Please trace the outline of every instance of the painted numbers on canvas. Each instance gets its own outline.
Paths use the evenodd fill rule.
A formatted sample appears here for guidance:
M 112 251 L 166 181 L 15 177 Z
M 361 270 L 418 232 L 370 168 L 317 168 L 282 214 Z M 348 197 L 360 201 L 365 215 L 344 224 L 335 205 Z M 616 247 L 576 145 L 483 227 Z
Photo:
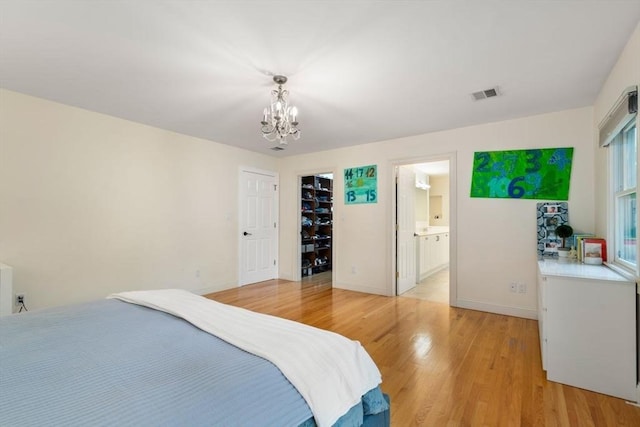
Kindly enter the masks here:
M 513 198 L 559 200 L 568 200 L 573 151 L 572 147 L 560 148 L 475 152 L 470 197 L 491 198 Z
M 344 169 L 344 180 L 345 204 L 377 203 L 377 165 L 367 165 L 369 166 L 355 167 Z

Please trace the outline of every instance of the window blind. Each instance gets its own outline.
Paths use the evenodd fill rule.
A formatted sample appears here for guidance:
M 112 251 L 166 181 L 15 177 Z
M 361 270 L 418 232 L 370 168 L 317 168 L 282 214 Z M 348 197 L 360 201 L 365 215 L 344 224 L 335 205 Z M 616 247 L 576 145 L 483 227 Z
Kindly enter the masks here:
M 608 114 L 602 121 L 599 126 L 599 143 L 600 147 L 604 147 L 610 144 L 615 137 L 630 121 L 636 117 L 637 113 L 637 86 L 629 86 L 622 94 Z

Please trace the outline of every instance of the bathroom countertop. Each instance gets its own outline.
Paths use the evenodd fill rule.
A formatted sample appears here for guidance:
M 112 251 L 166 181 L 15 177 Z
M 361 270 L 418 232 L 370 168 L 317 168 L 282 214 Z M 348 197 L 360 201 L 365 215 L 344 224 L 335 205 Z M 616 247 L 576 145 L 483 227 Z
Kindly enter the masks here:
M 423 236 L 439 234 L 444 233 L 448 233 L 449 231 L 449 227 L 447 226 L 429 226 L 415 231 L 416 236 Z

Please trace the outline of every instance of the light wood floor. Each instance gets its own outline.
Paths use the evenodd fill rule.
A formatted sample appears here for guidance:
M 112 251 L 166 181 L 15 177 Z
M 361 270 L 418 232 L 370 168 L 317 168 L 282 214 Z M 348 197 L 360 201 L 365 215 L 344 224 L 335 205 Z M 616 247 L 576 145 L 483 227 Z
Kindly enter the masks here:
M 446 268 L 433 274 L 421 281 L 417 285 L 400 296 L 405 297 L 416 298 L 429 301 L 447 304 L 449 304 L 449 268 Z
M 336 289 L 332 289 L 330 279 L 320 277 L 300 282 L 275 280 L 207 295 L 214 300 L 290 319 L 336 332 L 361 342 L 380 368 L 383 377 L 382 390 L 390 395 L 392 404 L 391 421 L 394 426 L 640 426 L 640 408 L 627 404 L 623 400 L 547 381 L 541 368 L 537 321 L 456 308 L 418 299 L 385 297 Z

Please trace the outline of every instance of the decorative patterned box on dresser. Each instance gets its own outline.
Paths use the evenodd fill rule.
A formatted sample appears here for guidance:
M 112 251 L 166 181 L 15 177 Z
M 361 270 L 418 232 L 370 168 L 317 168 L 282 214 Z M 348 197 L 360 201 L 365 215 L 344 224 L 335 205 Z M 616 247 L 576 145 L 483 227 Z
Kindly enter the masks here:
M 543 367 L 549 380 L 637 402 L 636 381 L 636 285 L 605 266 L 588 265 L 577 263 L 560 263 L 554 260 L 538 261 L 538 316 Z

